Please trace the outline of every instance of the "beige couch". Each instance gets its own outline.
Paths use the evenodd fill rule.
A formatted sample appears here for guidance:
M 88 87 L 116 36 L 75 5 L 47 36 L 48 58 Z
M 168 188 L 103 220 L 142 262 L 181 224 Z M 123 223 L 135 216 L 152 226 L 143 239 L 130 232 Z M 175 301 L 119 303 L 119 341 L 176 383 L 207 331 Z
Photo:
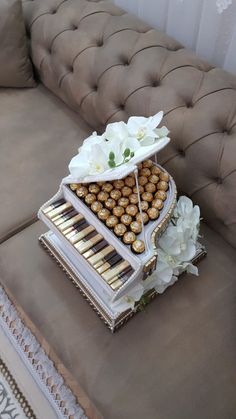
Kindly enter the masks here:
M 236 236 L 236 78 L 206 63 L 164 34 L 151 28 L 107 1 L 67 0 L 27 0 L 23 4 L 33 63 L 40 82 L 34 89 L 18 89 L 0 88 L 0 127 L 1 131 L 0 182 L 0 272 L 1 282 L 9 288 L 101 412 L 105 419 L 190 419 L 234 419 L 236 410 L 235 386 Z M 115 335 L 111 335 L 54 262 L 41 248 L 36 239 L 45 229 L 35 215 L 40 205 L 56 191 L 62 177 L 67 174 L 67 165 L 84 138 L 95 129 L 101 131 L 107 123 L 127 118 L 131 115 L 151 115 L 163 109 L 165 115 L 164 122 L 171 131 L 172 142 L 157 158 L 175 178 L 179 192 L 188 195 L 200 205 L 205 222 L 202 229 L 203 241 L 208 247 L 208 256 L 199 264 L 200 278 L 186 276 Z

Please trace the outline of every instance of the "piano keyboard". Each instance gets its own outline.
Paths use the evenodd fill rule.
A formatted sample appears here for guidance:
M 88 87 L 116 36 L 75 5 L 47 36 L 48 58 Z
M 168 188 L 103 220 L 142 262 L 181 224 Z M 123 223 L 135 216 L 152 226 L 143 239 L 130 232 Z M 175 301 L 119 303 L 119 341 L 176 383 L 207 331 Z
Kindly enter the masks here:
M 73 207 L 71 203 L 61 199 L 48 207 L 42 211 L 50 220 L 54 225 L 67 239 L 89 264 L 100 275 L 101 279 L 109 285 L 113 291 L 117 291 L 130 277 L 134 271 L 129 262 L 123 259 L 117 252 L 92 225 L 89 225 L 82 214 L 78 213 Z

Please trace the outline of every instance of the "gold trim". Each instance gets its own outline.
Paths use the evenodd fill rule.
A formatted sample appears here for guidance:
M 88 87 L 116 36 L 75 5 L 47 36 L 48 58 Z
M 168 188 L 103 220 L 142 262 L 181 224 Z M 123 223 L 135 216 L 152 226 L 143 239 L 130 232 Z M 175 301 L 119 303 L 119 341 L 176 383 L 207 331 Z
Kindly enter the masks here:
M 7 382 L 17 402 L 23 411 L 26 417 L 30 419 L 37 419 L 36 416 L 33 411 L 27 400 L 19 388 L 14 378 L 6 365 L 0 357 L 0 372 L 4 378 Z
M 94 298 L 86 287 L 77 276 L 73 273 L 72 269 L 68 266 L 66 262 L 51 243 L 47 239 L 44 234 L 39 237 L 40 242 L 43 247 L 57 263 L 61 269 L 65 272 L 67 276 L 78 289 L 81 294 L 90 305 L 100 318 L 111 331 L 113 333 L 128 322 L 132 317 L 143 309 L 143 304 L 141 301 L 136 304 L 135 310 L 129 309 L 121 314 L 114 320 L 106 313 L 98 302 Z M 158 294 L 155 289 L 151 289 L 144 294 L 141 299 L 148 298 L 148 303 L 152 301 Z M 201 245 L 201 250 L 199 254 L 194 258 L 193 257 L 192 263 L 196 263 L 200 261 L 206 254 L 205 248 Z

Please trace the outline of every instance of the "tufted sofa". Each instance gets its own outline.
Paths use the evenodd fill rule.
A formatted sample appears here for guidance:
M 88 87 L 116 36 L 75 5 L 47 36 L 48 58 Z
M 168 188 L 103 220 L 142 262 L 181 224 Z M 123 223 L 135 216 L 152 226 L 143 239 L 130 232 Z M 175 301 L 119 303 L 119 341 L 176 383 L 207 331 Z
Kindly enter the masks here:
M 121 10 L 107 0 L 24 0 L 23 5 L 32 58 L 39 85 L 33 89 L 0 89 L 0 127 L 1 131 L 0 182 L 1 205 L 0 210 L 0 280 L 8 287 L 75 377 L 82 385 L 105 419 L 188 419 L 234 419 L 236 410 L 235 386 L 236 238 L 236 78 L 220 69 L 215 68 L 184 48 L 176 41 Z M 200 205 L 203 218 L 202 240 L 208 247 L 208 257 L 199 264 L 200 276 L 197 280 L 186 276 L 114 336 L 110 334 L 60 270 L 38 245 L 37 238 L 45 229 L 36 217 L 38 207 L 55 192 L 62 177 L 67 174 L 67 165 L 84 138 L 93 130 L 102 131 L 107 123 L 126 119 L 131 115 L 151 115 L 164 110 L 164 122 L 171 131 L 171 142 L 158 156 L 159 160 L 175 178 L 179 192 L 189 196 Z

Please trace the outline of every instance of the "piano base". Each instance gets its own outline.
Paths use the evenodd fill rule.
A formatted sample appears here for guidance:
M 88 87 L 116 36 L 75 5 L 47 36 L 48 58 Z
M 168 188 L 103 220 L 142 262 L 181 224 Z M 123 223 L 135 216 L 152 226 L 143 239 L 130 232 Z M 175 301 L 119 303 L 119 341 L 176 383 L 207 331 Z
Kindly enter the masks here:
M 114 332 L 126 323 L 131 318 L 136 314 L 143 309 L 143 298 L 136 305 L 134 309 L 131 308 L 120 313 L 114 312 L 109 305 L 109 301 L 98 296 L 94 289 L 93 290 L 86 280 L 81 274 L 60 245 L 60 241 L 52 231 L 49 231 L 38 238 L 43 247 L 53 258 L 80 292 L 83 297 L 88 301 L 90 305 L 111 331 Z M 199 261 L 206 255 L 206 251 L 203 245 L 199 244 L 196 256 L 195 256 L 192 261 L 195 265 Z M 145 304 L 151 302 L 158 294 L 156 290 L 152 289 L 145 294 Z

